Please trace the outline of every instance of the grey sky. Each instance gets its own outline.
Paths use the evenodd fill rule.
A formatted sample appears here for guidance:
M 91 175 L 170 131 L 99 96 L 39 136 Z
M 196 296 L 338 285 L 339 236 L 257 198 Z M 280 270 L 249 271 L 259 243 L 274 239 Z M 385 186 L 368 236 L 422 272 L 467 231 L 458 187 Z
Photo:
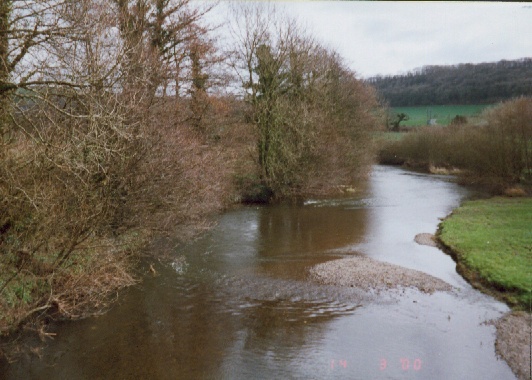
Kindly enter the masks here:
M 525 57 L 532 57 L 532 3 L 470 2 L 381 2 L 337 1 L 275 1 L 290 15 L 295 17 L 310 29 L 313 35 L 329 46 L 335 48 L 345 59 L 351 68 L 364 78 L 379 74 L 399 74 L 425 65 L 490 62 L 505 59 L 515 59 Z

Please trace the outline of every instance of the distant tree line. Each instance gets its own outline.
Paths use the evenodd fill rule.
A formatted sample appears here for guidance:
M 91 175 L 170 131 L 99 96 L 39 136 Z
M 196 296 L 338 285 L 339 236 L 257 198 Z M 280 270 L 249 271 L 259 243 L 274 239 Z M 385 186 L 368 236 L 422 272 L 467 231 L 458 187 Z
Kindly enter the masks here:
M 425 66 L 403 75 L 387 76 L 378 76 L 367 79 L 367 83 L 373 85 L 382 99 L 391 106 L 453 105 L 460 104 L 492 104 L 515 97 L 532 95 L 532 58 L 523 58 L 516 60 L 502 60 L 498 62 L 475 64 L 468 63 L 450 66 Z

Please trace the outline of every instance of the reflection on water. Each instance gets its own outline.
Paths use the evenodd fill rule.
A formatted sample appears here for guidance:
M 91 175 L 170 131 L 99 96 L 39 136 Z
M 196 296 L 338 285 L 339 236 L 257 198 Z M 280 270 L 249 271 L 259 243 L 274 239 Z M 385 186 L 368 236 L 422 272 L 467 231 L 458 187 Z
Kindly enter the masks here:
M 425 272 L 442 279 L 455 286 L 462 287 L 465 283 L 461 277 L 456 273 L 454 261 L 448 256 L 441 254 L 437 248 L 417 245 L 413 240 L 416 234 L 424 232 L 434 233 L 441 219 L 447 215 L 460 204 L 461 200 L 469 194 L 467 190 L 454 184 L 446 176 L 432 176 L 388 168 L 378 167 L 374 172 L 370 185 L 371 193 L 369 204 L 368 232 L 365 243 L 356 247 L 373 258 Z
M 124 292 L 116 306 L 107 315 L 54 327 L 58 335 L 43 352 L 42 360 L 31 355 L 10 366 L 0 364 L 0 377 L 10 379 L 367 379 L 432 379 L 479 378 L 515 379 L 505 362 L 497 360 L 493 347 L 494 328 L 482 323 L 503 314 L 505 306 L 475 291 L 456 274 L 453 261 L 435 248 L 415 245 L 413 238 L 418 232 L 434 232 L 439 221 L 468 194 L 446 179 L 410 173 L 394 168 L 376 167 L 372 176 L 368 193 L 355 199 L 316 200 L 300 206 L 248 207 L 223 215 L 215 229 L 194 243 L 176 248 L 174 265 L 158 265 L 159 277 L 149 277 L 140 285 Z M 369 295 L 357 289 L 318 285 L 307 281 L 307 272 L 311 265 L 358 251 L 374 258 L 427 272 L 460 288 L 455 294 L 439 293 L 428 295 L 411 290 Z
M 321 207 L 314 205 L 309 205 L 305 207 L 281 206 L 263 209 L 258 217 L 258 246 L 257 253 L 260 258 L 259 268 L 263 274 L 272 275 L 276 277 L 305 279 L 309 267 L 329 259 L 329 257 L 323 253 L 358 242 L 363 239 L 367 218 L 367 209 L 347 209 L 333 206 Z

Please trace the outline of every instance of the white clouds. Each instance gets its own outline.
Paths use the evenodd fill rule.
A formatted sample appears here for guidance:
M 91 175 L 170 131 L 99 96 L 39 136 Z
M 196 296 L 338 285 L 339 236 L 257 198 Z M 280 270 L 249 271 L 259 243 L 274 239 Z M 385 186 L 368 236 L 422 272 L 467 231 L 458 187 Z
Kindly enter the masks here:
M 406 71 L 428 64 L 450 64 L 470 62 L 496 61 L 502 59 L 514 59 L 532 55 L 532 9 L 525 8 L 524 4 L 514 3 L 446 2 L 439 3 L 427 2 L 301 2 L 282 2 L 287 12 L 306 23 L 316 36 L 338 50 L 360 75 L 393 74 Z
M 504 59 L 514 59 L 532 56 L 532 8 L 523 3 L 475 2 L 372 2 L 347 1 L 275 1 L 274 3 L 308 27 L 309 31 L 320 40 L 340 53 L 353 70 L 365 77 L 380 74 L 396 74 L 426 65 L 489 62 Z M 221 6 L 218 12 L 224 12 Z

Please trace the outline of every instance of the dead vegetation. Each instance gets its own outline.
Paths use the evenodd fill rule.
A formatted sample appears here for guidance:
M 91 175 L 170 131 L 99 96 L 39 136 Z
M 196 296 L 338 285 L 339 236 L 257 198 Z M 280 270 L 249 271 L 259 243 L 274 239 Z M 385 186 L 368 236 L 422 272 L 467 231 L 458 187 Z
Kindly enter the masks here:
M 444 127 L 428 126 L 406 134 L 400 141 L 386 143 L 379 154 L 381 163 L 400 164 L 423 168 L 438 174 L 458 174 L 465 183 L 486 185 L 494 192 L 500 194 L 506 193 L 510 196 L 524 195 L 532 182 L 532 116 L 532 97 L 521 97 L 500 104 L 492 109 L 488 109 L 482 117 L 486 123 L 478 125 L 460 123 Z
M 187 127 L 190 123 L 191 105 L 178 96 L 191 88 L 190 82 L 204 76 L 211 59 L 206 30 L 197 23 L 208 8 L 191 8 L 187 1 L 145 1 L 143 9 L 123 1 L 36 2 L 4 1 L 0 7 L 0 24 L 5 32 L 0 35 L 0 249 L 0 334 L 11 333 L 40 316 L 59 318 L 81 318 L 102 312 L 119 289 L 136 282 L 133 269 L 138 251 L 148 235 L 144 231 L 163 230 L 175 223 L 201 219 L 206 213 L 223 208 L 227 198 L 225 162 L 231 167 L 232 151 L 209 145 L 205 137 Z M 204 97 L 204 120 L 223 113 L 214 101 Z M 189 69 L 191 45 L 195 50 L 194 70 Z M 163 88 L 175 94 L 167 97 L 158 95 Z M 203 89 L 211 85 L 205 79 Z
M 210 27 L 200 21 L 210 5 L 177 1 L 141 0 L 135 7 L 133 2 L 113 0 L 71 2 L 60 0 L 45 2 L 36 0 L 27 2 L 3 1 L 0 11 L 0 71 L 0 336 L 12 335 L 24 327 L 46 335 L 45 319 L 77 319 L 104 312 L 121 288 L 137 282 L 134 270 L 139 251 L 152 234 L 180 230 L 186 238 L 209 227 L 208 216 L 247 199 L 250 187 L 267 185 L 280 199 L 287 196 L 336 191 L 360 175 L 371 161 L 370 133 L 376 104 L 372 92 L 358 81 L 333 52 L 316 45 L 314 59 L 305 63 L 305 53 L 296 48 L 296 39 L 284 53 L 281 76 L 303 76 L 323 70 L 312 86 L 302 86 L 296 98 L 279 97 L 275 103 L 283 122 L 258 124 L 256 116 L 266 109 L 246 97 L 248 89 L 243 83 L 240 96 L 223 92 L 228 79 L 226 67 L 220 65 L 227 55 L 215 47 Z M 261 158 L 262 132 L 275 137 L 277 146 L 267 160 L 275 165 L 266 178 Z M 250 75 L 260 82 L 257 67 L 250 67 Z M 309 97 L 292 108 L 289 101 L 302 98 Z M 322 102 L 314 90 L 330 95 Z M 330 77 L 324 74 L 328 67 L 335 73 Z
M 260 202 L 329 193 L 341 185 L 349 185 L 364 175 L 373 159 L 373 148 L 371 133 L 377 129 L 377 101 L 372 89 L 356 79 L 355 75 L 344 63 L 337 53 L 320 44 L 294 20 L 281 15 L 269 4 L 242 4 L 236 6 L 232 28 L 233 36 L 236 45 L 230 55 L 232 67 L 242 83 L 243 97 L 250 107 L 248 119 L 257 132 L 255 158 L 258 169 L 254 178 L 247 178 L 243 186 L 251 193 L 246 198 Z

